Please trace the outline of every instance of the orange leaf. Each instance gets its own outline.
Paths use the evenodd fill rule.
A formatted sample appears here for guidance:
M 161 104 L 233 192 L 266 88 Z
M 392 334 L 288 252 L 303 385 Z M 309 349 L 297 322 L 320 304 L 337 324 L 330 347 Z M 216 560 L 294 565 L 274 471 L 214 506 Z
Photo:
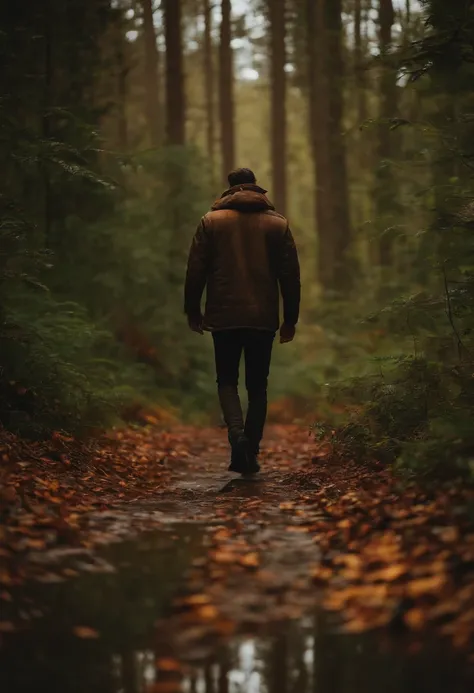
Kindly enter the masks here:
M 182 693 L 183 689 L 181 683 L 178 681 L 166 681 L 164 682 L 155 682 L 150 686 L 146 688 L 147 693 Z
M 405 622 L 411 629 L 415 630 L 419 630 L 425 625 L 426 619 L 424 612 L 418 608 L 413 608 L 406 613 L 404 617 Z
M 95 639 L 99 637 L 99 633 L 94 629 L 87 626 L 75 626 L 73 629 L 73 633 L 78 637 L 84 639 Z
M 209 604 L 199 608 L 196 613 L 199 618 L 208 621 L 213 620 L 218 617 L 218 612 L 215 606 Z
M 407 591 L 408 595 L 415 598 L 427 593 L 439 592 L 445 586 L 447 579 L 445 574 L 438 574 L 430 577 L 417 579 L 409 582 L 407 585 Z
M 371 581 L 383 581 L 390 582 L 396 580 L 407 572 L 406 566 L 399 564 L 393 564 L 379 570 L 369 573 L 367 577 Z
M 194 594 L 179 600 L 181 603 L 194 606 L 198 606 L 208 604 L 210 601 L 210 597 L 205 594 Z
M 244 566 L 250 568 L 258 568 L 260 563 L 259 555 L 256 552 L 252 552 L 243 556 L 239 562 Z
M 225 550 L 220 551 L 216 551 L 211 553 L 211 557 L 214 561 L 218 563 L 229 564 L 236 562 L 236 557 L 235 553 Z
M 171 658 L 161 658 L 157 660 L 156 665 L 159 670 L 169 672 L 175 672 L 181 670 L 181 665 L 179 661 L 175 659 Z
M 12 622 L 6 621 L 0 621 L 0 632 L 12 632 L 16 630 L 14 625 Z

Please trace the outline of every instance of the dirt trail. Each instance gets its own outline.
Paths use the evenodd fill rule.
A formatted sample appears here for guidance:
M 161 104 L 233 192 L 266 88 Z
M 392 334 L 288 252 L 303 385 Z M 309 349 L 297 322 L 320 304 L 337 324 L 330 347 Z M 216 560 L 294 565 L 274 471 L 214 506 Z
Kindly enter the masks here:
M 154 657 L 162 661 L 153 674 L 153 686 L 135 689 L 158 693 L 194 690 L 191 673 L 183 689 L 183 668 L 204 664 L 227 668 L 219 659 L 242 638 L 292 635 L 300 658 L 314 658 L 343 657 L 336 634 L 342 625 L 349 634 L 375 630 L 376 639 L 363 650 L 383 658 L 384 648 L 402 645 L 400 662 L 418 661 L 437 652 L 437 642 L 443 643 L 439 665 L 453 682 L 454 661 L 459 681 L 451 690 L 466 691 L 470 655 L 474 650 L 474 531 L 471 515 L 473 491 L 455 486 L 427 492 L 414 485 L 403 488 L 383 467 L 331 460 L 329 446 L 316 444 L 303 427 L 273 425 L 267 429 L 260 476 L 247 481 L 227 472 L 229 450 L 224 430 L 177 427 L 169 431 L 150 429 L 122 432 L 92 456 L 85 467 L 50 462 L 43 451 L 41 472 L 15 465 L 8 482 L 14 501 L 0 535 L 5 566 L 0 572 L 2 613 L 0 632 L 5 634 L 8 658 L 30 646 L 34 655 L 43 636 L 34 635 L 48 612 L 47 633 L 61 622 L 57 636 L 62 641 L 64 628 L 79 641 L 112 643 L 117 625 L 106 631 L 118 607 L 123 611 L 121 631 L 130 634 L 132 652 L 139 646 L 133 637 L 135 613 L 154 618 L 152 634 Z M 345 683 L 330 685 L 338 667 L 327 670 L 319 663 L 324 679 L 319 689 L 346 692 Z M 393 691 L 420 690 L 408 674 Z M 313 687 L 307 670 L 300 667 L 304 682 L 293 690 L 303 693 Z M 346 640 L 345 655 L 362 647 L 362 640 Z M 103 592 L 102 616 L 90 608 L 97 604 L 96 591 Z M 220 691 L 260 691 L 250 685 L 228 690 L 222 681 Z M 439 690 L 443 676 L 433 674 L 432 690 Z M 45 611 L 36 606 L 43 598 L 54 605 Z M 263 690 L 280 693 L 280 685 L 267 683 Z M 98 582 L 89 587 L 85 575 L 97 575 Z M 58 611 L 74 613 L 64 624 Z M 140 591 L 147 595 L 147 605 L 140 606 Z M 39 592 L 32 595 L 30 585 L 40 584 Z M 285 649 L 285 672 L 291 666 Z M 57 648 L 56 639 L 51 645 L 52 658 Z M 374 674 L 374 686 L 380 684 L 380 676 Z M 163 592 L 159 609 L 155 597 Z M 77 643 L 69 645 L 76 657 Z M 321 603 L 330 616 L 322 616 Z M 21 644 L 14 648 L 16 633 Z M 450 654 L 452 642 L 458 654 Z M 130 589 L 127 579 L 138 585 Z
M 200 598 L 210 615 L 214 612 L 209 605 L 240 627 L 299 616 L 316 600 L 311 574 L 319 559 L 320 553 L 313 537 L 307 531 L 308 526 L 322 517 L 318 503 L 310 504 L 310 491 L 318 487 L 320 482 L 308 479 L 304 473 L 315 447 L 305 429 L 273 427 L 267 431 L 261 474 L 252 479 L 243 479 L 227 472 L 229 453 L 225 435 L 222 431 L 205 430 L 195 434 L 189 448 L 191 456 L 174 464 L 168 486 L 153 503 L 179 520 L 204 523 L 208 532 L 209 549 L 206 559 L 197 560 L 189 585 L 191 592 L 201 591 Z M 292 456 L 287 447 L 290 440 L 299 452 Z

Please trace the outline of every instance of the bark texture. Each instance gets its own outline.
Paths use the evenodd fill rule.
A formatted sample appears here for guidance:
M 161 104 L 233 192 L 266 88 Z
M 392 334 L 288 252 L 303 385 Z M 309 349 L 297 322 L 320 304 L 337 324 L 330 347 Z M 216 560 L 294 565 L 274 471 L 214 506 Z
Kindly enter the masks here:
M 233 89 L 234 85 L 233 62 L 231 43 L 231 0 L 221 0 L 221 7 L 222 17 L 220 31 L 219 62 L 219 103 L 222 161 L 222 182 L 226 180 L 228 173 L 235 167 L 235 122 Z
M 327 57 L 329 121 L 329 139 L 331 171 L 330 179 L 333 193 L 332 201 L 333 207 L 332 225 L 335 236 L 335 247 L 334 288 L 346 290 L 350 288 L 352 278 L 349 269 L 348 251 L 352 238 L 350 211 L 346 142 L 344 134 L 344 90 L 345 74 L 343 48 L 342 0 L 327 0 L 325 7 L 327 46 Z
M 343 96 L 344 80 L 342 6 L 341 0 L 306 0 L 307 40 L 307 61 L 308 69 L 310 136 L 314 166 L 315 186 L 315 212 L 318 236 L 318 277 L 324 292 L 347 291 L 351 284 L 351 273 L 348 260 L 348 250 L 352 237 L 350 217 L 346 148 L 343 132 L 343 117 L 344 109 Z
M 277 209 L 281 214 L 286 215 L 287 211 L 287 171 L 286 167 L 287 145 L 286 98 L 287 92 L 286 75 L 285 71 L 286 55 L 285 39 L 286 35 L 286 0 L 269 0 L 271 69 L 271 149 L 272 171 L 272 193 Z
M 164 11 L 166 54 L 166 135 L 167 143 L 173 145 L 185 145 L 185 108 L 184 77 L 182 43 L 182 13 L 181 0 L 164 0 L 163 5 Z
M 329 174 L 330 164 L 328 140 L 327 77 L 324 61 L 325 52 L 324 7 L 321 0 L 316 4 L 311 0 L 306 0 L 307 54 L 309 98 L 309 129 L 314 172 L 315 186 L 314 206 L 318 238 L 318 278 L 323 288 L 330 288 L 332 284 L 332 269 L 334 264 L 333 247 L 331 236 L 331 188 L 329 184 Z
M 388 62 L 392 39 L 392 32 L 395 16 L 392 0 L 379 0 L 379 43 L 381 63 L 380 72 L 380 98 L 377 159 L 380 163 L 376 175 L 375 195 L 376 207 L 376 217 L 380 232 L 379 251 L 379 261 L 382 267 L 390 267 L 393 263 L 393 236 L 387 229 L 391 226 L 391 216 L 397 196 L 396 187 L 391 164 L 394 154 L 394 133 L 390 130 L 389 121 L 397 115 L 397 99 L 396 72 Z
M 203 11 L 205 24 L 204 35 L 204 71 L 206 110 L 206 137 L 208 161 L 212 179 L 214 179 L 215 171 L 215 121 L 214 96 L 215 90 L 214 61 L 212 35 L 212 10 L 210 0 L 203 0 Z
M 161 102 L 160 95 L 161 91 L 159 65 L 159 53 L 157 47 L 152 0 L 141 0 L 143 15 L 143 28 L 145 83 L 146 95 L 146 114 L 149 137 L 151 143 L 153 147 L 157 147 L 161 144 L 162 132 Z

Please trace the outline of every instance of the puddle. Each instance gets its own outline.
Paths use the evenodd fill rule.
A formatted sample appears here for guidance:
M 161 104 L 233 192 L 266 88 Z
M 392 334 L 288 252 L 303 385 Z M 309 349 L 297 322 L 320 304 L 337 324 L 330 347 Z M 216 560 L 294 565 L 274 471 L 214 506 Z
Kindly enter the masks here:
M 169 604 L 180 588 L 183 575 L 192 561 L 203 552 L 203 531 L 198 525 L 170 527 L 136 541 L 110 546 L 101 554 L 105 562 L 115 569 L 104 573 L 92 572 L 59 584 L 36 584 L 24 589 L 21 595 L 23 615 L 41 610 L 26 628 L 18 632 L 0 634 L 0 689 L 6 693 L 212 693 L 380 693 L 466 693 L 473 688 L 458 657 L 435 643 L 406 642 L 377 635 L 350 636 L 338 634 L 334 624 L 321 612 L 310 614 L 299 622 L 283 623 L 252 637 L 234 637 L 224 645 L 203 644 L 201 650 L 175 646 L 180 639 L 170 637 Z M 78 626 L 86 629 L 87 639 L 73 634 Z M 13 606 L 7 604 L 0 620 L 12 617 L 7 612 Z

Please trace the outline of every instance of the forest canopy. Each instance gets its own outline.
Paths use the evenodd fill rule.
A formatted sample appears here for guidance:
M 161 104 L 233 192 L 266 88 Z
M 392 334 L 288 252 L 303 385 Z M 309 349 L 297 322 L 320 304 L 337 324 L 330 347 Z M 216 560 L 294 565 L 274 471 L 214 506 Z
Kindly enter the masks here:
M 474 324 L 472 132 L 474 29 L 474 2 L 463 0 L 205 0 L 30 0 L 5 3 L 0 30 L 4 74 L 0 113 L 3 183 L 0 200 L 0 423 L 24 436 L 43 437 L 56 430 L 85 435 L 123 419 L 155 421 L 169 412 L 183 419 L 217 421 L 210 342 L 188 332 L 181 305 L 186 258 L 196 224 L 225 186 L 225 174 L 236 165 L 252 168 L 279 211 L 289 217 L 301 257 L 303 293 L 302 315 L 295 344 L 276 354 L 271 392 L 273 417 L 318 422 L 316 435 L 332 435 L 335 449 L 391 461 L 407 472 L 471 473 L 474 442 L 472 357 Z

